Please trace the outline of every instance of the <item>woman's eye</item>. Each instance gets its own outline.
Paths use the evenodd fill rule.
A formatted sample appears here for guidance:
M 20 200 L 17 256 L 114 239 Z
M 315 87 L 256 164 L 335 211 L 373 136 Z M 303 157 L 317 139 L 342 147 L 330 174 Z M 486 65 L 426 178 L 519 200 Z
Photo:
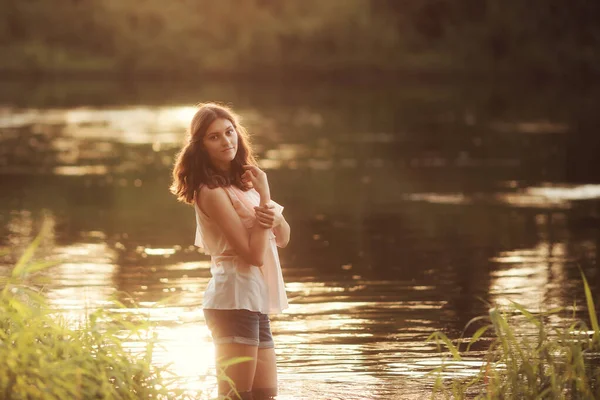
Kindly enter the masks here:
M 233 134 L 233 130 L 229 130 L 225 133 L 227 133 L 227 135 L 232 135 Z

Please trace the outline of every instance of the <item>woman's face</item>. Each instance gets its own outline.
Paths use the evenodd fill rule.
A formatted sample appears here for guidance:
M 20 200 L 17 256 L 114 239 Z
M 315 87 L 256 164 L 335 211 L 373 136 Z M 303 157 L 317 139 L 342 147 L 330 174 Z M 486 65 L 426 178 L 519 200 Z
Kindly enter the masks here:
M 231 162 L 237 153 L 238 147 L 238 135 L 232 123 L 228 119 L 218 118 L 208 128 L 203 138 L 203 143 L 206 150 L 213 165 L 222 170 L 228 170 Z

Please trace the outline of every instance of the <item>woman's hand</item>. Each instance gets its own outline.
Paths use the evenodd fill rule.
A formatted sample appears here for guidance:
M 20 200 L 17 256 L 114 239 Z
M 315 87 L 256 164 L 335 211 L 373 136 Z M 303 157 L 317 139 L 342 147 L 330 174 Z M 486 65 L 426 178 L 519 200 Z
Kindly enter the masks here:
M 280 225 L 283 221 L 283 217 L 281 213 L 275 212 L 273 205 L 267 204 L 267 205 L 254 208 L 257 220 L 260 226 L 266 229 L 272 229 Z
M 246 170 L 242 175 L 242 182 L 246 184 L 249 182 L 259 194 L 261 197 L 261 205 L 267 204 L 270 200 L 270 191 L 266 173 L 255 166 L 251 165 L 246 165 L 242 167 Z

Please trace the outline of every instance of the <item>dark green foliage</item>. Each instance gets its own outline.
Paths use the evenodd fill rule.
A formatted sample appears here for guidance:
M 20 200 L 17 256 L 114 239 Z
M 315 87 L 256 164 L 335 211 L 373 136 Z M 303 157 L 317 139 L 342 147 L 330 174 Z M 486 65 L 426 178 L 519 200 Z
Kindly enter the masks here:
M 600 2 L 586 0 L 535 0 L 526 2 L 517 0 L 328 0 L 276 1 L 254 0 L 184 0 L 167 2 L 159 0 L 88 0 L 84 1 L 0 0 L 0 71 L 15 73 L 128 75 L 147 74 L 195 76 L 205 72 L 224 74 L 287 72 L 314 73 L 326 72 L 371 73 L 375 71 L 458 72 L 537 74 L 559 76 L 570 73 L 600 73 Z

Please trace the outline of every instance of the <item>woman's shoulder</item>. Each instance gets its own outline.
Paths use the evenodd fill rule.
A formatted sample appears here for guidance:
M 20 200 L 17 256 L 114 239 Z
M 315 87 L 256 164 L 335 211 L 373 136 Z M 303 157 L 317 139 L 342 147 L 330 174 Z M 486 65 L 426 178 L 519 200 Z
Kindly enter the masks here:
M 198 194 L 195 202 L 198 209 L 205 215 L 211 219 L 210 215 L 218 209 L 222 209 L 229 201 L 229 197 L 224 188 L 218 187 L 211 188 L 203 184 L 198 190 L 197 194 Z
M 221 200 L 228 197 L 227 191 L 225 187 L 218 186 L 211 188 L 206 185 L 202 185 L 198 190 L 198 198 L 204 201 L 209 200 L 207 201 L 216 200 Z
M 206 186 L 199 191 L 198 201 L 199 205 L 202 204 L 215 206 L 216 205 L 225 206 L 223 205 L 230 204 L 235 205 L 240 202 L 242 193 L 237 192 L 238 189 L 232 185 L 228 186 L 218 186 L 211 188 Z

